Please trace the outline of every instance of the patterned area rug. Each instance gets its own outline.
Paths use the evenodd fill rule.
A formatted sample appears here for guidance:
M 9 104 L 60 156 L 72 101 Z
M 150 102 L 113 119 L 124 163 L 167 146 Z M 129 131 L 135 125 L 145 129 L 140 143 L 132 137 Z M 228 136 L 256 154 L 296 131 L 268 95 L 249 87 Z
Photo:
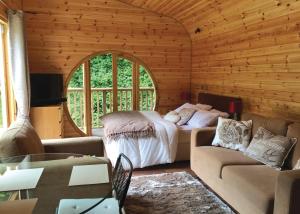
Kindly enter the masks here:
M 197 214 L 201 213 L 224 214 L 234 214 L 234 212 L 214 194 L 210 191 L 198 180 L 186 172 L 176 172 L 174 173 L 166 173 L 154 175 L 138 176 L 133 177 L 130 186 L 126 200 L 125 206 L 126 214 L 165 214 L 169 213 L 176 214 Z

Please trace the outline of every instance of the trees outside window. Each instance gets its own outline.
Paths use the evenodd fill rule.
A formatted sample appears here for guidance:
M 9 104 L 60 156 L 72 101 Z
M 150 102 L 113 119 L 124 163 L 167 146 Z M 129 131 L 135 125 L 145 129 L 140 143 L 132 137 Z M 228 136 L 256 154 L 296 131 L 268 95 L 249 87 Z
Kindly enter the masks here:
M 150 72 L 143 63 L 131 56 L 121 53 L 109 53 L 98 54 L 86 59 L 76 67 L 69 77 L 67 83 L 67 96 L 68 100 L 67 104 L 70 117 L 76 126 L 89 135 L 92 129 L 102 127 L 100 117 L 108 113 L 115 111 L 142 110 L 154 110 L 157 98 L 156 94 L 155 85 Z

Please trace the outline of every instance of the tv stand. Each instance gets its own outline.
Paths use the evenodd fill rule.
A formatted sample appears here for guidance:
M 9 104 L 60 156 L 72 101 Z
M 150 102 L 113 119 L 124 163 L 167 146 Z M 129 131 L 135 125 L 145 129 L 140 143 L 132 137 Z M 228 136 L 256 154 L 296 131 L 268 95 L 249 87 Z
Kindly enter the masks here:
M 59 105 L 51 106 L 35 107 L 31 107 L 30 116 L 31 122 L 36 131 L 42 140 L 43 139 L 47 139 L 62 138 L 63 136 L 63 105 L 61 104 Z

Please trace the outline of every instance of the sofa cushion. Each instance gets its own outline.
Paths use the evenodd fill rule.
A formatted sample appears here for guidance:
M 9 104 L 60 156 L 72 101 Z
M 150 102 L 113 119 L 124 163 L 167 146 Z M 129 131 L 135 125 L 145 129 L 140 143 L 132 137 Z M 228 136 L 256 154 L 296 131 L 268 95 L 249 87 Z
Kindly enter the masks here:
M 272 118 L 267 118 L 259 115 L 248 113 L 244 113 L 242 116 L 242 120 L 251 120 L 253 121 L 252 132 L 252 136 L 254 136 L 257 131 L 259 127 L 263 127 L 271 132 L 276 135 L 281 135 L 286 136 L 288 125 L 290 123 L 284 120 Z
M 9 128 L 5 131 L 3 133 L 0 138 L 0 157 L 7 157 L 11 156 L 29 154 L 44 153 L 44 148 L 39 137 L 30 123 L 29 120 L 25 119 L 18 119 L 17 121 L 13 122 Z
M 288 126 L 287 137 L 293 138 L 297 138 L 298 140 L 297 142 L 290 153 L 288 158 L 287 161 L 286 167 L 289 169 L 290 169 L 294 168 L 298 160 L 299 158 L 300 160 L 300 123 L 294 123 Z
M 276 181 L 279 171 L 273 169 L 269 167 L 262 165 L 249 165 L 245 166 L 227 166 L 223 168 L 222 175 L 222 179 L 225 185 L 227 185 L 231 192 L 229 201 L 238 201 L 239 210 L 250 210 L 254 213 L 273 213 L 274 198 L 275 192 L 275 187 Z
M 204 146 L 200 146 L 202 147 L 195 147 L 193 152 L 199 159 L 194 165 L 198 164 L 197 163 L 202 165 L 203 167 L 199 166 L 202 168 L 205 168 L 205 172 L 202 173 L 207 173 L 216 178 L 219 177 L 221 178 L 222 170 L 224 166 L 233 165 L 250 165 L 261 164 L 261 163 L 257 161 L 246 156 L 241 152 L 220 147 Z

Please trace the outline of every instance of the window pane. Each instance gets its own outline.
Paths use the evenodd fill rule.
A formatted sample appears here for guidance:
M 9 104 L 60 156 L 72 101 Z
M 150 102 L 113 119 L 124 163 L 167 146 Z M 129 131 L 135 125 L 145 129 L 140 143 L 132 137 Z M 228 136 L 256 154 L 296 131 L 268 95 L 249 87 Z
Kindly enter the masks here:
M 4 63 L 5 60 L 4 59 L 5 54 L 4 51 L 3 43 L 4 31 L 3 33 L 4 28 L 2 24 L 0 24 L 0 128 L 3 128 L 4 126 L 4 118 L 6 118 L 6 114 L 5 103 L 6 102 L 5 95 L 5 85 L 4 72 L 5 68 Z
M 84 130 L 84 106 L 83 79 L 83 64 L 76 69 L 71 78 L 68 85 L 67 98 L 69 112 L 71 117 L 77 126 L 82 130 Z
M 154 85 L 152 79 L 145 68 L 142 66 L 140 66 L 139 73 L 140 71 L 139 76 L 139 82 L 140 80 L 139 84 L 140 88 L 147 87 L 154 87 Z
M 117 70 L 117 75 L 118 95 L 118 110 L 120 111 L 124 110 L 124 111 L 128 110 L 132 110 L 132 70 L 133 66 L 132 62 L 126 59 L 118 57 Z
M 139 71 L 139 109 L 143 111 L 154 110 L 156 101 L 156 98 L 154 84 L 151 78 L 151 77 L 147 71 L 143 66 L 140 66 Z
M 103 54 L 105 55 L 96 56 L 90 60 L 91 84 L 91 90 L 92 96 L 91 94 L 92 127 L 93 128 L 101 127 L 102 125 L 99 117 L 107 113 L 112 112 L 113 108 L 112 101 L 112 87 L 113 89 L 112 80 L 112 54 Z

